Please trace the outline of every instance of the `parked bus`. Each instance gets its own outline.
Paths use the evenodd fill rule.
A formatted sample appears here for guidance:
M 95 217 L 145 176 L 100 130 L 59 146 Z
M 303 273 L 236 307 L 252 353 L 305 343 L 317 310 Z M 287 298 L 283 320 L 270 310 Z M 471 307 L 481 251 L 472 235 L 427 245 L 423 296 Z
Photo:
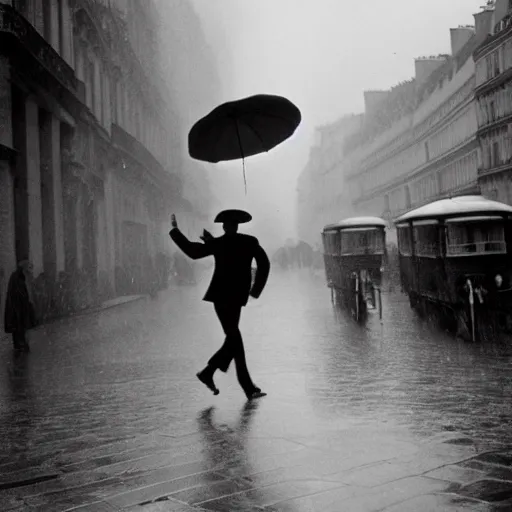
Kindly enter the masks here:
M 439 200 L 410 211 L 395 220 L 398 236 L 401 287 L 408 295 L 412 307 L 453 329 L 459 336 L 471 340 L 496 338 L 499 332 L 512 333 L 512 296 L 511 292 L 512 248 L 512 207 L 477 195 L 471 195 Z
M 357 321 L 364 319 L 369 306 L 373 309 L 378 308 L 382 316 L 382 304 L 380 298 L 380 286 L 382 278 L 382 270 L 386 253 L 385 221 L 376 217 L 352 217 L 324 227 L 322 234 L 325 270 L 327 283 L 331 290 L 331 298 L 350 310 Z

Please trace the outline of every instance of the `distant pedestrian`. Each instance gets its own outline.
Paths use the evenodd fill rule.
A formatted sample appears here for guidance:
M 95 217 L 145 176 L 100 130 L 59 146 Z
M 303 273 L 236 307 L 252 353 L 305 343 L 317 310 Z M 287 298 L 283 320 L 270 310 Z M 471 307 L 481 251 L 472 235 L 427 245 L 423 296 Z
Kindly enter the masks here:
M 283 270 L 288 270 L 289 264 L 288 253 L 287 248 L 283 247 L 280 247 L 274 254 L 272 259 L 273 263 L 277 263 L 278 266 Z
M 238 233 L 238 224 L 251 221 L 252 217 L 246 212 L 238 210 L 225 210 L 217 215 L 215 222 L 222 223 L 225 235 L 215 238 L 205 231 L 202 238 L 204 243 L 190 242 L 180 231 L 174 214 L 172 218 L 172 229 L 170 233 L 171 238 L 186 255 L 193 259 L 198 259 L 210 256 L 215 257 L 215 270 L 204 300 L 213 303 L 216 312 L 225 334 L 225 342 L 208 362 L 207 366 L 196 375 L 215 395 L 219 393 L 212 379 L 217 368 L 226 373 L 232 360 L 234 359 L 239 382 L 248 400 L 265 396 L 261 389 L 254 385 L 247 367 L 243 342 L 239 327 L 239 323 L 242 309 L 247 303 L 250 296 L 258 299 L 267 281 L 270 269 L 270 263 L 266 254 L 255 237 Z M 257 267 L 253 286 L 252 281 L 251 263 L 255 258 Z
M 9 281 L 6 299 L 4 317 L 4 326 L 5 332 L 12 335 L 14 350 L 18 352 L 29 352 L 29 346 L 26 337 L 26 331 L 36 326 L 34 307 L 31 300 L 27 283 L 27 279 L 30 279 L 32 274 L 32 266 L 28 259 L 22 259 L 17 263 L 17 268 L 12 274 Z

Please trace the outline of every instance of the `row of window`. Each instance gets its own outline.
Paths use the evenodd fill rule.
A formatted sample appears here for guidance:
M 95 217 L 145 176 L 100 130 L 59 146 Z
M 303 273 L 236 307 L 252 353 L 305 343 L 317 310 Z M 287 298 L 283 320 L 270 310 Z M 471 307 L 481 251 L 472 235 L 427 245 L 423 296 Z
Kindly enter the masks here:
M 116 123 L 138 140 L 161 162 L 171 161 L 172 144 L 166 143 L 166 135 L 156 114 L 150 111 L 145 105 L 141 96 L 131 81 L 119 79 L 112 80 L 108 69 L 100 55 L 94 52 L 87 44 L 81 44 L 77 41 L 75 48 L 76 76 L 85 83 L 85 89 L 86 103 L 102 126 L 109 132 L 111 123 Z
M 436 133 L 428 142 L 428 158 L 436 158 L 456 147 L 476 134 L 477 128 L 477 120 L 474 105 L 471 105 L 464 113 L 451 123 L 444 129 Z
M 501 73 L 511 68 L 512 68 L 512 41 L 508 40 L 499 47 L 495 49 L 484 57 L 476 62 L 476 85 L 479 86 L 488 81 L 493 79 Z
M 398 187 L 394 189 L 384 196 L 384 202 L 383 211 L 390 212 L 392 216 L 397 216 L 405 210 L 435 199 L 439 194 L 460 189 L 477 181 L 477 154 L 476 150 L 438 170 L 430 173 L 407 185 Z
M 447 192 L 458 189 L 476 182 L 477 180 L 478 164 L 478 159 L 476 150 L 467 155 L 451 163 L 447 166 L 440 170 L 440 180 L 441 192 Z
M 68 0 L 13 0 L 13 7 L 26 18 L 56 51 L 72 66 L 72 28 L 71 18 Z
M 359 177 L 361 195 L 364 195 L 375 189 L 383 186 L 404 174 L 411 172 L 425 162 L 425 150 L 423 146 L 414 145 L 393 158 L 388 160 L 367 172 L 366 172 Z
M 444 129 L 432 136 L 429 140 L 419 142 L 405 150 L 395 157 L 384 162 L 359 177 L 361 195 L 365 195 L 375 189 L 381 187 L 405 174 L 411 173 L 431 159 L 436 158 L 456 147 L 476 134 L 477 124 L 474 107 L 472 104 L 465 112 Z M 424 195 L 419 193 L 420 197 Z
M 483 169 L 486 170 L 501 166 L 512 161 L 512 124 L 508 124 L 507 126 L 501 127 L 489 133 L 484 137 L 481 138 L 482 160 Z
M 447 99 L 442 105 L 420 122 L 414 126 L 413 130 L 408 129 L 398 137 L 387 143 L 382 145 L 377 149 L 372 150 L 372 146 L 352 152 L 352 159 L 356 162 L 358 167 L 368 168 L 385 159 L 398 148 L 411 141 L 424 139 L 424 134 L 440 123 L 468 98 L 473 96 L 474 90 L 474 79 L 469 79 L 458 91 Z M 427 160 L 435 157 L 441 153 L 436 153 L 435 145 L 434 143 L 433 152 L 429 151 L 430 140 L 424 140 Z M 475 127 L 476 120 L 474 118 L 471 121 Z M 398 129 L 400 125 L 397 125 L 394 130 Z M 402 123 L 407 120 L 404 119 L 400 122 Z M 461 122 L 466 123 L 467 119 Z M 474 111 L 470 114 L 474 116 Z
M 14 6 L 41 34 L 68 63 L 75 68 L 75 73 L 85 86 L 86 103 L 100 123 L 109 131 L 112 122 L 116 123 L 147 147 L 160 162 L 170 161 L 172 145 L 167 143 L 165 131 L 161 125 L 157 115 L 146 108 L 140 95 L 130 81 L 120 80 L 114 83 L 103 56 L 92 50 L 94 44 L 87 40 L 85 26 L 77 36 L 77 41 L 73 36 L 73 24 L 68 0 L 14 0 Z M 130 21 L 130 37 L 139 34 L 131 43 L 140 56 L 151 47 L 145 30 L 139 30 L 138 23 L 142 22 L 138 16 L 126 16 Z M 134 1 L 123 10 L 133 10 L 138 6 Z
M 456 190 L 460 190 L 477 182 L 478 164 L 477 150 L 475 150 L 440 169 L 434 171 L 408 184 L 399 186 L 382 196 L 376 197 L 367 203 L 369 210 L 379 215 L 383 212 L 388 212 L 392 217 L 396 217 L 403 213 L 404 211 L 436 199 L 440 194 Z M 349 184 L 352 198 L 360 197 L 357 180 L 349 180 Z
M 427 175 L 413 183 L 410 187 L 411 195 L 411 200 L 412 204 L 416 204 L 425 202 L 425 201 L 438 195 L 439 191 L 438 181 L 436 173 L 432 173 Z
M 499 88 L 494 90 L 489 94 L 478 99 L 478 104 L 477 113 L 479 126 L 484 126 L 512 114 L 512 82 L 509 83 Z
M 446 256 L 458 256 L 497 253 L 506 253 L 505 229 L 502 223 L 489 221 L 485 222 L 458 224 L 446 224 Z M 412 256 L 413 242 L 415 255 L 434 258 L 441 255 L 441 233 L 438 225 L 425 225 L 423 226 L 415 226 L 412 231 L 407 227 L 397 228 L 399 252 L 404 256 Z

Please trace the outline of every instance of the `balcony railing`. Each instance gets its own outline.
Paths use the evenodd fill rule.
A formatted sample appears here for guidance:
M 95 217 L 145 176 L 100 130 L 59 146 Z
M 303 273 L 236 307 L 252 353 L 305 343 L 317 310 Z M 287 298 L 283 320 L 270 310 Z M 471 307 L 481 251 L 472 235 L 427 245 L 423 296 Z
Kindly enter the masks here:
M 15 37 L 21 44 L 39 63 L 47 71 L 56 78 L 68 89 L 75 92 L 77 88 L 77 81 L 74 71 L 26 19 L 11 6 L 0 3 L 0 33 L 9 34 Z

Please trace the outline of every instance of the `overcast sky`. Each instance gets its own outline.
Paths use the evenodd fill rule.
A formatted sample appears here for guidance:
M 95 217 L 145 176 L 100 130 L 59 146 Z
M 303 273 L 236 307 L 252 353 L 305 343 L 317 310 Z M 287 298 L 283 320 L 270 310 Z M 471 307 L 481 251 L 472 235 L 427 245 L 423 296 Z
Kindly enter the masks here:
M 363 90 L 388 88 L 414 75 L 414 57 L 450 52 L 449 28 L 474 23 L 473 14 L 479 11 L 485 0 L 398 0 L 387 2 L 380 0 L 352 1 L 342 0 L 192 0 L 216 54 L 224 82 L 224 102 L 257 93 L 285 95 L 302 110 L 303 121 L 295 136 L 268 154 L 249 158 L 246 162 L 248 194 L 246 199 L 244 192 L 241 163 L 211 165 L 209 172 L 217 183 L 216 192 L 224 207 L 241 207 L 249 209 L 254 216 L 253 231 L 270 245 L 295 233 L 295 199 L 297 175 L 306 163 L 315 126 L 334 121 L 345 114 L 363 112 Z

